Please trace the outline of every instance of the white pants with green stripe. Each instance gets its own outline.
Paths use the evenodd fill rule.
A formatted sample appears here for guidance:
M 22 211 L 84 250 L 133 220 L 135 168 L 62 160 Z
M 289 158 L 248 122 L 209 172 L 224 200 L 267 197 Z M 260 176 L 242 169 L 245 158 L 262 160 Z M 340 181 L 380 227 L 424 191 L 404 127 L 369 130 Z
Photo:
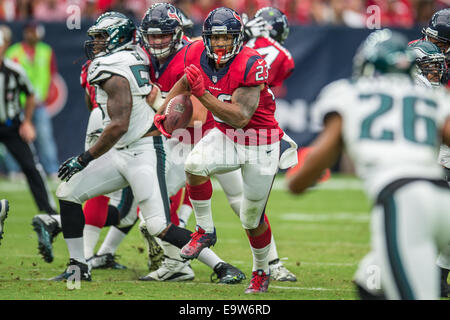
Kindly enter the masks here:
M 449 243 L 450 237 L 450 190 L 436 185 L 428 181 L 420 180 L 405 184 L 391 193 L 387 193 L 374 207 L 372 211 L 371 228 L 371 242 L 372 250 L 360 264 L 354 280 L 374 293 L 378 289 L 382 290 L 387 299 L 439 299 L 439 273 L 436 264 L 437 253 Z M 376 288 L 377 284 L 381 285 L 381 288 Z
M 87 167 L 75 175 L 67 182 L 61 183 L 57 190 L 56 194 L 59 199 L 81 204 L 88 199 L 120 190 L 129 185 L 136 201 L 146 222 L 148 231 L 153 235 L 158 235 L 167 225 L 170 220 L 169 200 L 166 187 L 165 176 L 168 169 L 161 137 L 145 137 L 122 150 L 112 149 L 97 159 L 93 160 Z

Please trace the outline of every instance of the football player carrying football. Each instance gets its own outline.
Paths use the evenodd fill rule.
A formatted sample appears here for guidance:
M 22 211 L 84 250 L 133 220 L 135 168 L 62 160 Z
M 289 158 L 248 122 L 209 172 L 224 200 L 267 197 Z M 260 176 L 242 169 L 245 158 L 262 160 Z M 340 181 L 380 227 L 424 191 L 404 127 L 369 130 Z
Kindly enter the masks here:
M 275 105 L 274 97 L 267 84 L 268 74 L 268 66 L 264 59 L 255 51 L 248 47 L 243 47 L 243 26 L 240 15 L 232 9 L 221 7 L 210 12 L 203 25 L 203 41 L 195 41 L 187 47 L 185 54 L 186 75 L 179 80 L 167 95 L 167 100 L 181 93 L 192 93 L 214 115 L 215 127 L 197 143 L 188 156 L 185 165 L 188 192 L 194 208 L 197 226 L 191 240 L 181 251 L 181 256 L 190 259 L 196 258 L 204 248 L 214 245 L 216 241 L 216 234 L 211 211 L 211 202 L 212 188 L 210 176 L 240 169 L 243 183 L 243 194 L 241 199 L 239 216 L 249 238 L 253 256 L 253 265 L 252 280 L 245 293 L 265 292 L 268 288 L 269 282 L 268 254 L 271 242 L 271 231 L 264 214 L 265 208 L 274 178 L 279 166 L 280 141 L 284 134 L 274 117 Z M 283 165 L 287 167 L 296 164 L 295 148 L 282 157 Z

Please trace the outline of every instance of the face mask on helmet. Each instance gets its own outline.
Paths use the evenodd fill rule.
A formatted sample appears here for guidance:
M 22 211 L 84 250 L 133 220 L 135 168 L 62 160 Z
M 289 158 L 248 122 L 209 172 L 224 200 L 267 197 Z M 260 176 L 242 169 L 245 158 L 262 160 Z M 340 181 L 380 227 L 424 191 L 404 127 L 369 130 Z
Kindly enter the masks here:
M 447 66 L 445 61 L 445 57 L 437 45 L 432 42 L 424 40 L 419 40 L 408 45 L 409 49 L 415 56 L 415 77 L 425 79 L 433 86 L 439 86 L 443 78 L 447 71 Z
M 116 12 L 107 12 L 98 18 L 95 24 L 89 28 L 87 33 L 91 40 L 86 40 L 84 45 L 86 55 L 91 61 L 95 58 L 103 56 L 107 54 L 126 49 L 135 43 L 135 35 L 136 29 L 133 22 L 124 15 Z
M 440 86 L 442 78 L 446 69 L 445 65 L 445 61 L 437 61 L 431 58 L 430 59 L 426 59 L 417 62 L 417 66 L 420 74 L 424 76 L 431 84 L 433 86 Z
M 177 50 L 181 42 L 183 36 L 182 21 L 178 14 L 177 9 L 172 5 L 165 3 L 157 3 L 148 9 L 141 23 L 140 28 L 144 40 L 144 44 L 148 51 L 157 59 L 166 58 Z
M 207 17 L 203 26 L 203 31 L 202 35 L 206 50 L 207 56 L 215 61 L 219 65 L 226 63 L 237 54 L 238 54 L 243 44 L 243 27 L 240 16 L 232 9 L 222 7 L 214 10 Z

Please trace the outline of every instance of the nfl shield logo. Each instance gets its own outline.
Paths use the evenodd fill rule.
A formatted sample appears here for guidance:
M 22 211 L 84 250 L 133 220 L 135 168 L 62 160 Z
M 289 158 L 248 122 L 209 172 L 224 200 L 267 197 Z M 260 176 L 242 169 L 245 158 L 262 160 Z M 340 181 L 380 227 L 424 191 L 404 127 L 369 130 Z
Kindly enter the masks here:
M 212 80 L 214 84 L 215 83 L 217 82 L 217 76 L 212 76 Z

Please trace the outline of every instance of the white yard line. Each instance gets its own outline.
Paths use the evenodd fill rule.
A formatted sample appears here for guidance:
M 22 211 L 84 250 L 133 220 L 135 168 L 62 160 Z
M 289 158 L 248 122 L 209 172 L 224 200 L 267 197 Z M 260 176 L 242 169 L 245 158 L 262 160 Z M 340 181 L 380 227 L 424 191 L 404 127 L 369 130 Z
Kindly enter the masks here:
M 327 288 L 317 287 L 306 287 L 290 286 L 286 286 L 274 285 L 272 281 L 272 284 L 268 287 L 272 288 L 286 290 L 314 291 L 347 291 L 345 292 L 355 291 L 352 289 Z M 226 286 L 226 285 L 208 282 L 190 282 L 186 281 L 177 283 L 182 283 L 186 285 L 205 285 L 209 286 L 213 285 L 215 286 L 219 285 L 222 286 Z M 115 283 L 144 283 L 144 282 L 137 280 L 114 280 Z M 37 279 L 21 278 L 20 281 L 51 281 L 51 280 L 44 278 Z M 110 281 L 96 281 L 94 278 L 91 283 L 97 283 L 106 282 L 110 283 Z M 0 279 L 0 280 L 4 281 L 9 279 Z M 244 282 L 240 284 L 246 285 L 246 283 Z M 19 281 L 15 280 L 11 279 L 11 281 Z M 279 283 L 281 282 L 276 282 Z

